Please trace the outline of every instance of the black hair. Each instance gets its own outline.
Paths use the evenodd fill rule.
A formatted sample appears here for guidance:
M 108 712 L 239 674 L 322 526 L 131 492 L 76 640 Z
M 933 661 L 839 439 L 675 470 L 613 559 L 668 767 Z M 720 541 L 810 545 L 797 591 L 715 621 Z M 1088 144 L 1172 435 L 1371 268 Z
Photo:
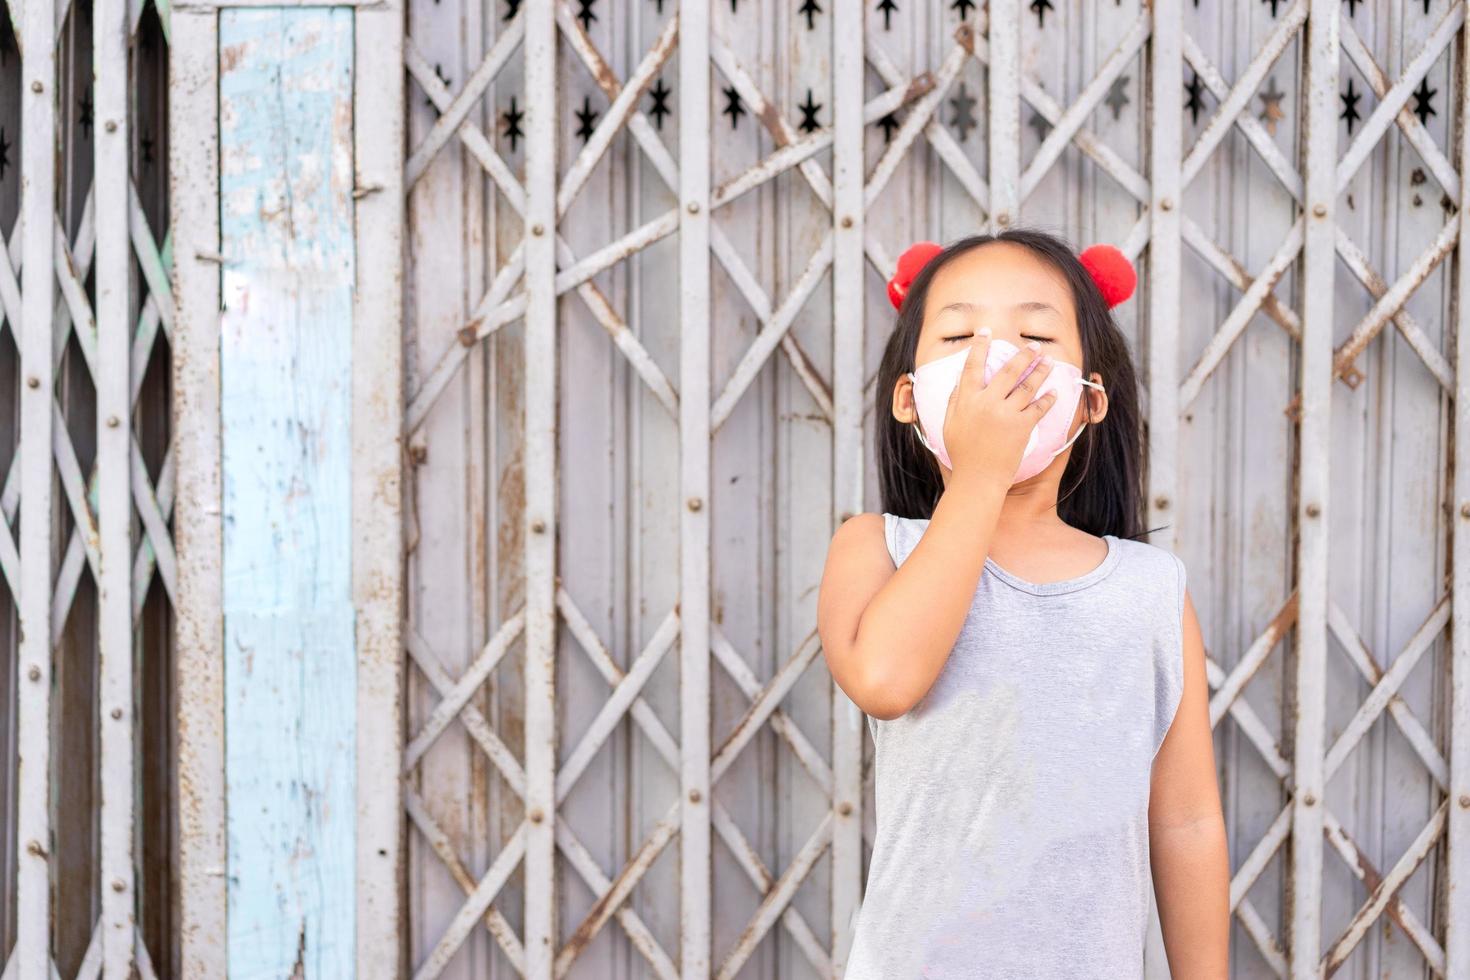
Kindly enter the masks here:
M 1081 342 L 1083 378 L 1099 372 L 1108 395 L 1108 411 L 1101 421 L 1088 424 L 1073 444 L 1058 494 L 1058 514 L 1067 524 L 1092 534 L 1134 538 L 1144 535 L 1143 432 L 1136 373 L 1127 344 L 1095 282 L 1070 245 L 1058 237 L 1033 229 L 1010 229 L 995 235 L 977 234 L 950 244 L 927 263 L 908 288 L 881 361 L 876 382 L 875 443 L 882 509 L 900 517 L 929 519 L 944 488 L 938 461 L 921 442 L 912 425 L 899 422 L 892 414 L 892 397 L 897 380 L 913 369 L 929 287 L 940 269 L 959 256 L 992 242 L 1007 242 L 1024 247 L 1063 274 L 1071 290 Z

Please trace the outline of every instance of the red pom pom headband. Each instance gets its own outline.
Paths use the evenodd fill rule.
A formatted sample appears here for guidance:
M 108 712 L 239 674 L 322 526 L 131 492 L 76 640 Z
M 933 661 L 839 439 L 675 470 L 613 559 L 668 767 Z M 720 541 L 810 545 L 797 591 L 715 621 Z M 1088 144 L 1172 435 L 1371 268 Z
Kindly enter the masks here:
M 1127 300 L 1133 293 L 1136 286 L 1136 273 L 1132 264 L 1116 247 L 1097 243 L 1080 253 L 1079 260 L 1088 271 L 1110 309 Z M 942 251 L 942 247 L 932 242 L 916 242 L 900 256 L 895 274 L 888 282 L 888 295 L 895 309 L 900 308 L 909 287 L 926 264 Z

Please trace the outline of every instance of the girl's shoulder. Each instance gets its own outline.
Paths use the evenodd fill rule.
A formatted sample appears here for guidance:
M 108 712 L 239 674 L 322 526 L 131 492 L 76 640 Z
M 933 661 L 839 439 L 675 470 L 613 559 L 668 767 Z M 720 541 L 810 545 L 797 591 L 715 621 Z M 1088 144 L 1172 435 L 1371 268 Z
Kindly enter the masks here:
M 1160 585 L 1173 586 L 1181 614 L 1187 575 L 1184 562 L 1176 553 L 1159 545 L 1133 538 L 1112 537 L 1113 546 L 1119 549 L 1120 555 L 1124 562 L 1138 574 L 1148 575 Z

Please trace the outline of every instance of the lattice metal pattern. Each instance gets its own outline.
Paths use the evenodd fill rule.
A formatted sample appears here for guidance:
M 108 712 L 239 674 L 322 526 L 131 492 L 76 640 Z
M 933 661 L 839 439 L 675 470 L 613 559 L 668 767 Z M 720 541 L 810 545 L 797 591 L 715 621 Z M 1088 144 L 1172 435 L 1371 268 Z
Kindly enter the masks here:
M 1029 223 L 1064 228 L 1076 241 L 1113 240 L 1140 263 L 1144 289 L 1123 316 L 1147 379 L 1151 539 L 1184 555 L 1210 649 L 1211 709 L 1232 828 L 1234 959 L 1240 975 L 1320 976 L 1351 962 L 1455 976 L 1470 968 L 1470 943 L 1434 879 L 1470 888 L 1470 690 L 1451 688 L 1446 631 L 1467 589 L 1424 556 L 1454 516 L 1453 560 L 1461 557 L 1468 495 L 1448 464 L 1449 414 L 1466 368 L 1453 341 L 1466 316 L 1448 258 L 1464 226 L 1466 2 L 1399 3 L 1384 11 L 1335 0 L 1196 5 L 1065 2 L 841 5 L 565 2 L 410 6 L 408 457 L 414 470 L 410 533 L 410 724 L 403 767 L 411 832 L 410 956 L 416 975 L 741 975 L 842 973 L 873 820 L 858 715 L 821 671 L 811 600 L 831 522 L 875 505 L 866 434 L 874 357 L 891 324 L 881 285 L 907 242 Z M 1388 764 L 1408 752 L 1425 775 L 1383 816 Z M 1384 459 L 1402 462 L 1425 527 L 1391 504 Z M 1375 471 L 1353 474 L 1342 461 L 1376 430 Z M 787 542 L 772 559 L 744 538 L 770 521 Z M 1389 563 L 1380 576 L 1347 575 L 1351 555 Z M 1392 178 L 1409 189 L 1368 205 L 1371 188 Z M 1367 392 L 1410 408 L 1365 409 Z M 1342 473 L 1372 490 L 1339 490 Z
M 176 579 L 170 521 L 174 492 L 166 375 L 173 306 L 169 243 L 154 231 L 166 225 L 164 92 L 168 11 L 157 6 L 101 0 L 85 5 L 45 2 L 11 5 L 0 31 L 0 135 L 0 384 L 18 425 L 0 437 L 0 611 L 10 688 L 5 733 L 11 772 L 6 801 L 6 883 L 1 901 L 6 977 L 154 976 L 170 967 L 170 750 L 172 723 L 169 609 Z

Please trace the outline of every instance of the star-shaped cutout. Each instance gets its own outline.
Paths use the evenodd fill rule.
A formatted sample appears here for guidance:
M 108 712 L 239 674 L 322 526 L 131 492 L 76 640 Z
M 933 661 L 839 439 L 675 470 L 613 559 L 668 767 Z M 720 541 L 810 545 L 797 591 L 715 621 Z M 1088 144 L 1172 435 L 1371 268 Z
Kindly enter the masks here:
M 580 20 L 584 31 L 590 29 L 590 23 L 597 20 L 597 16 L 591 9 L 596 0 L 578 0 L 579 9 L 575 17 Z
M 1355 123 L 1362 118 L 1357 107 L 1361 99 L 1361 94 L 1355 91 L 1354 79 L 1349 77 L 1346 91 L 1339 96 L 1343 104 L 1343 109 L 1339 117 L 1347 122 L 1348 132 L 1352 133 Z
M 1420 86 L 1412 93 L 1415 101 L 1414 113 L 1418 116 L 1422 125 L 1427 124 L 1428 117 L 1437 113 L 1432 104 L 1432 100 L 1437 91 L 1428 87 L 1427 78 L 1421 79 Z
M 895 130 L 900 127 L 900 123 L 891 112 L 880 119 L 876 125 L 883 129 L 884 135 L 885 143 L 890 143 Z
M 876 10 L 884 15 L 884 31 L 891 30 L 891 17 L 893 13 L 897 12 L 898 8 L 894 0 L 879 0 Z
M 1113 82 L 1104 101 L 1111 110 L 1115 121 L 1119 119 L 1122 109 L 1131 104 L 1131 100 L 1127 93 L 1127 87 L 1130 81 L 1130 76 L 1122 75 Z
M 1282 107 L 1282 101 L 1285 94 L 1279 90 L 1276 79 L 1273 75 L 1269 80 L 1269 84 L 1258 96 L 1262 103 L 1262 110 L 1259 117 L 1269 132 L 1274 136 L 1277 131 L 1277 124 L 1285 118 L 1285 113 Z
M 815 0 L 804 0 L 797 12 L 799 16 L 805 16 L 807 20 L 807 26 L 808 30 L 814 29 L 814 17 L 818 14 L 823 12 L 822 9 Z
M 735 87 L 731 86 L 722 90 L 727 103 L 721 114 L 728 116 L 731 121 L 732 129 L 737 129 L 739 120 L 746 112 L 739 94 Z
M 591 110 L 590 101 L 590 96 L 584 96 L 583 107 L 574 114 L 579 123 L 576 135 L 586 144 L 595 130 L 595 124 L 599 114 Z
M 1037 15 L 1039 27 L 1045 28 L 1045 16 L 1048 11 L 1054 10 L 1052 0 L 1031 0 L 1030 9 Z
M 797 105 L 802 114 L 802 120 L 797 127 L 807 134 L 813 132 L 822 127 L 817 118 L 817 114 L 823 105 L 814 103 L 813 89 L 808 88 L 805 102 Z
M 977 103 L 976 99 L 969 95 L 965 83 L 961 82 L 955 96 L 949 100 L 953 111 L 950 124 L 955 130 L 960 141 L 966 141 L 970 132 L 977 127 L 977 121 L 974 116 L 973 110 Z
M 1200 111 L 1204 108 L 1203 95 L 1206 90 L 1197 73 L 1192 73 L 1191 81 L 1185 86 L 1188 97 L 1184 107 L 1191 113 L 1192 123 L 1197 125 Z
M 519 110 L 516 97 L 512 96 L 508 110 L 502 114 L 502 123 L 504 127 L 504 136 L 509 139 L 512 152 L 516 151 L 519 139 L 525 134 L 521 128 L 521 122 L 524 116 L 524 112 Z
M 671 110 L 668 104 L 668 99 L 672 92 L 665 84 L 660 75 L 653 87 L 649 91 L 649 95 L 653 100 L 653 104 L 649 110 L 650 114 L 654 116 L 657 127 L 661 130 L 664 119 L 667 115 L 671 114 Z

